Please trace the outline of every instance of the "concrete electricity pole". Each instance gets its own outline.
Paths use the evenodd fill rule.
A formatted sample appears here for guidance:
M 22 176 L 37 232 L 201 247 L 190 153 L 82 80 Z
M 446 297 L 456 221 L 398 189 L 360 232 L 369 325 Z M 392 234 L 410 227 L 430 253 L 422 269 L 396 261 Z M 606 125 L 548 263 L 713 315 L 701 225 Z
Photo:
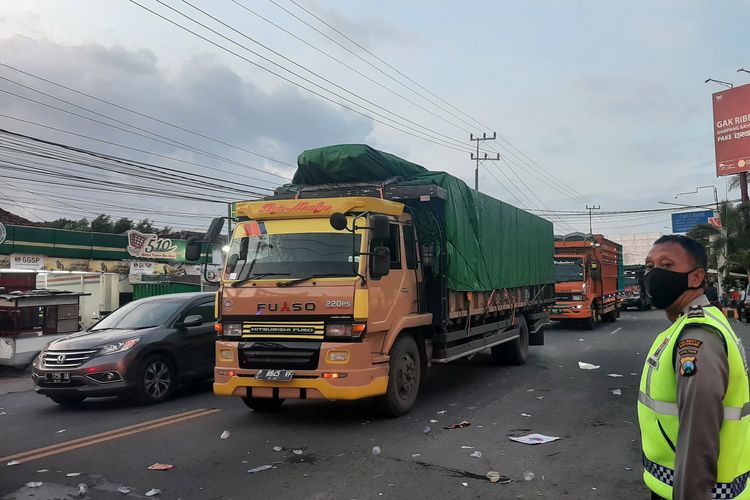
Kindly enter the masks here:
M 500 160 L 500 155 L 498 152 L 496 157 L 489 157 L 485 152 L 483 157 L 480 157 L 480 142 L 491 140 L 496 140 L 496 132 L 493 132 L 493 136 L 488 136 L 485 132 L 481 137 L 470 134 L 470 141 L 476 142 L 476 155 L 471 152 L 471 159 L 476 160 L 475 175 L 475 190 L 479 191 L 479 171 L 480 161 L 496 161 Z
M 598 210 L 602 207 L 598 206 L 590 206 L 586 205 L 586 208 L 589 212 L 589 234 L 593 234 L 592 223 L 592 211 L 594 210 Z

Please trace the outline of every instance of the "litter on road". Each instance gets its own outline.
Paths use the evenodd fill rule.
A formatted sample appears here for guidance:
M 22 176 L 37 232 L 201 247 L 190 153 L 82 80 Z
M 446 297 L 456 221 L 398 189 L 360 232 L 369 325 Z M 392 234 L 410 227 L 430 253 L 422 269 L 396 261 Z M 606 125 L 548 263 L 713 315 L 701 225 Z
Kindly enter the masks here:
M 372 453 L 373 455 L 377 455 L 381 454 L 381 448 L 378 446 L 376 446 L 372 448 Z
M 474 447 L 473 446 L 463 445 L 460 447 L 463 449 L 474 449 Z
M 273 468 L 273 465 L 267 464 L 268 465 L 264 465 L 248 470 L 247 472 L 251 474 L 256 474 L 256 473 L 271 469 Z
M 432 420 L 431 418 L 430 423 L 437 423 L 440 421 L 433 419 Z
M 153 488 L 144 494 L 146 495 L 144 496 L 151 497 L 156 496 L 160 494 L 161 492 L 161 490 Z
M 588 363 L 579 361 L 578 364 L 580 369 L 589 370 L 593 370 L 598 369 L 601 367 L 599 365 L 595 365 Z
M 118 488 L 118 492 L 125 495 L 129 494 L 131 492 L 130 488 L 122 486 Z
M 81 496 L 85 495 L 88 491 L 88 489 L 87 485 L 83 483 L 79 483 L 78 486 L 78 495 Z
M 58 434 L 60 434 L 66 432 L 66 429 L 61 429 L 55 432 Z
M 302 455 L 304 453 L 303 450 L 299 449 L 296 449 L 292 452 L 296 455 Z
M 437 411 L 437 414 L 444 414 L 448 411 L 444 410 L 439 410 L 441 411 Z
M 226 430 L 220 435 L 220 439 L 224 440 L 229 438 L 231 434 L 230 433 L 230 432 Z
M 174 465 L 170 464 L 155 463 L 148 467 L 148 470 L 161 471 L 165 471 L 170 470 L 174 468 Z
M 585 339 L 581 338 L 576 341 L 578 342 L 584 342 L 584 340 Z
M 67 473 L 66 476 L 69 477 L 75 477 L 80 476 L 80 473 L 78 472 L 74 472 L 70 473 Z
M 468 483 L 464 482 L 460 483 L 463 485 L 461 486 L 468 487 Z
M 20 462 L 15 460 L 11 461 L 10 461 L 5 465 L 10 466 L 14 466 L 20 464 Z
M 41 487 L 43 484 L 43 482 L 29 482 L 25 485 L 29 488 L 34 488 Z
M 461 422 L 456 424 L 452 424 L 448 426 L 443 427 L 443 429 L 451 430 L 454 429 L 464 428 L 469 426 L 472 424 L 468 421 L 463 421 Z
M 283 448 L 279 446 L 274 446 L 272 451 L 279 452 L 283 450 Z
M 615 373 L 610 373 L 606 376 L 614 378 L 618 378 L 623 377 L 623 375 Z
M 541 400 L 544 399 L 544 396 L 540 396 L 536 397 L 537 400 Z
M 535 433 L 522 436 L 509 436 L 509 439 L 516 442 L 524 444 L 533 445 L 544 444 L 555 441 L 560 439 L 559 437 L 549 436 L 544 435 Z
M 415 454 L 412 454 L 412 458 L 422 457 L 421 456 L 421 454 L 417 453 L 413 453 Z
M 526 413 L 521 413 L 520 416 L 525 417 L 531 417 L 531 415 Z
M 523 474 L 523 476 L 525 481 L 530 481 L 534 479 L 535 475 L 533 472 L 529 471 L 528 471 Z
M 41 469 L 36 471 L 38 473 L 42 473 L 49 472 L 49 469 Z
M 425 426 L 423 429 L 423 434 L 429 434 L 432 430 L 433 429 L 429 426 Z
M 470 456 L 474 458 L 482 458 L 482 453 L 478 450 L 471 453 Z
M 612 394 L 619 396 L 622 395 L 622 390 L 620 389 L 614 389 L 613 391 L 612 389 Z

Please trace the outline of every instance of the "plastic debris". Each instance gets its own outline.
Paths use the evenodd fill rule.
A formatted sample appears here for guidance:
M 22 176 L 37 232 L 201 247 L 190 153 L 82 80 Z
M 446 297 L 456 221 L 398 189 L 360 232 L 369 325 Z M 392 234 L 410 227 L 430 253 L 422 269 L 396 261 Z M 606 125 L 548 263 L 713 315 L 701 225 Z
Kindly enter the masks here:
M 530 471 L 526 471 L 523 475 L 525 481 L 530 481 L 534 479 L 535 475 L 534 473 Z
M 447 430 L 463 428 L 470 426 L 472 424 L 468 421 L 463 421 L 461 422 L 456 424 L 452 424 L 448 426 L 443 427 L 443 429 L 447 429 Z
M 548 436 L 536 433 L 523 436 L 509 436 L 509 439 L 516 442 L 524 444 L 533 445 L 544 444 L 555 441 L 561 439 L 558 437 Z
M 580 369 L 589 370 L 593 370 L 598 369 L 601 367 L 599 365 L 595 365 L 588 363 L 579 361 L 578 364 Z
M 474 449 L 474 447 L 473 446 L 463 445 L 462 444 L 461 449 Z
M 60 434 L 66 432 L 66 429 L 61 429 L 55 432 L 58 434 Z
M 14 466 L 20 464 L 20 462 L 15 460 L 11 461 L 10 461 L 5 465 L 10 466 Z
M 5 415 L 9 414 L 8 413 L 4 411 L 0 411 L 0 416 Z
M 225 430 L 220 436 L 220 439 L 224 440 L 229 438 L 231 435 L 229 431 Z
M 432 420 L 431 418 L 430 423 L 437 423 L 440 421 L 433 419 Z
M 637 376 L 638 374 L 634 372 L 633 372 L 628 373 L 632 376 Z
M 520 416 L 525 417 L 531 417 L 531 415 L 526 413 L 521 413 Z
M 38 473 L 42 473 L 49 472 L 49 469 L 41 469 L 36 471 Z
M 544 399 L 544 396 L 540 396 L 536 397 L 537 400 L 541 400 Z
M 80 473 L 78 472 L 74 472 L 70 473 L 68 473 L 67 472 L 66 477 L 75 477 L 80 476 Z
M 497 483 L 500 479 L 500 473 L 496 471 L 489 471 L 486 475 L 487 478 L 493 483 Z
M 632 467 L 624 467 L 624 470 L 628 471 L 632 471 L 633 470 Z
M 470 456 L 474 458 L 482 458 L 482 453 L 478 450 L 471 453 Z
M 614 389 L 613 391 L 612 389 L 612 394 L 619 396 L 622 395 L 622 390 L 620 389 Z
M 27 484 L 26 482 L 26 487 L 30 488 L 34 488 L 41 487 L 43 484 L 43 482 L 28 482 Z
M 274 446 L 272 451 L 279 452 L 283 450 L 283 448 L 279 446 Z
M 412 458 L 422 457 L 421 456 L 421 454 L 417 453 L 413 453 L 415 454 L 412 454 Z
M 78 486 L 78 496 L 82 496 L 86 494 L 88 492 L 88 488 L 86 484 L 82 483 L 79 483 Z
M 615 373 L 611 373 L 607 375 L 608 377 L 617 378 L 623 377 L 623 375 Z
M 165 471 L 170 470 L 174 468 L 174 465 L 170 464 L 155 463 L 148 467 L 148 470 L 163 471 Z
M 303 455 L 303 450 L 299 449 L 294 449 L 293 452 L 296 455 Z
M 255 474 L 259 472 L 265 471 L 273 468 L 273 465 L 267 464 L 268 465 L 264 465 L 248 470 L 247 472 L 251 474 Z
M 427 434 L 431 433 L 432 429 L 430 426 L 425 426 L 423 429 L 423 434 Z
M 375 455 L 380 455 L 381 453 L 381 448 L 378 446 L 374 446 L 372 449 L 372 454 Z
M 444 410 L 441 410 L 436 413 L 438 414 L 444 414 L 448 411 Z
M 462 482 L 461 485 L 465 487 L 468 487 L 468 483 L 464 482 Z
M 130 488 L 122 486 L 118 488 L 118 492 L 125 495 L 129 494 L 131 492 Z
M 158 496 L 161 492 L 161 490 L 155 488 L 151 488 L 147 493 L 146 491 L 145 496 L 150 497 L 154 496 Z
M 576 341 L 578 342 L 584 342 L 584 340 L 585 339 L 581 338 Z

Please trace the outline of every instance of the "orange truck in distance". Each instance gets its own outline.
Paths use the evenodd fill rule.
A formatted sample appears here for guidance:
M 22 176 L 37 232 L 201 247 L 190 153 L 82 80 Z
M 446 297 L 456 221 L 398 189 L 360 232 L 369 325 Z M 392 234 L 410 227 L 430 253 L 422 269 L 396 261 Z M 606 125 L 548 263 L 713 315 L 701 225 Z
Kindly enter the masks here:
M 422 167 L 358 144 L 307 151 L 299 156 L 300 167 L 292 185 L 280 187 L 266 200 L 235 203 L 234 224 L 217 298 L 217 334 L 214 391 L 217 395 L 241 398 L 247 406 L 257 411 L 277 410 L 286 399 L 349 400 L 375 397 L 382 412 L 393 417 L 411 410 L 431 365 L 445 363 L 488 350 L 499 363 L 523 364 L 531 345 L 543 345 L 544 326 L 549 322 L 547 308 L 554 302 L 553 229 L 550 222 L 477 192 L 448 174 L 430 172 Z M 211 241 L 221 229 L 221 219 L 211 225 L 206 240 Z M 201 242 L 190 242 L 187 255 L 199 256 Z
M 623 270 L 622 246 L 597 234 L 572 233 L 564 236 L 557 236 L 555 243 L 555 289 L 556 301 L 550 312 L 550 319 L 554 321 L 577 321 L 582 323 L 586 329 L 594 329 L 600 321 L 613 322 L 619 317 L 621 305 Z

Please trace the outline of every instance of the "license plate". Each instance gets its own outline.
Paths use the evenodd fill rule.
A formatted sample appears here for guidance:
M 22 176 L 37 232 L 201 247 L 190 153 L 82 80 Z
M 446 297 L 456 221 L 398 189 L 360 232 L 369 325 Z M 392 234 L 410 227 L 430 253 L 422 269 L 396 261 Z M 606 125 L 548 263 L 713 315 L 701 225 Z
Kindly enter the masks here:
M 46 373 L 45 378 L 46 382 L 51 383 L 70 383 L 70 374 L 67 372 L 53 372 L 51 373 Z
M 259 380 L 272 381 L 277 381 L 286 382 L 291 380 L 293 376 L 294 372 L 293 370 L 285 370 L 265 369 L 260 371 L 256 374 L 255 378 Z

